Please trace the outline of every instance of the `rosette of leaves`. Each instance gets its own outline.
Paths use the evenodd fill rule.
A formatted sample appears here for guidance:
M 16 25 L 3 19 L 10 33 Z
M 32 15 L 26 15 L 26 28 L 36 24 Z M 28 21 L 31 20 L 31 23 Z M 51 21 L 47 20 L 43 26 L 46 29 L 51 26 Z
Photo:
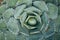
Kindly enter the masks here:
M 17 19 L 19 19 L 21 24 L 22 28 L 20 28 L 20 33 L 25 35 L 29 37 L 28 39 L 31 40 L 40 40 L 38 39 L 42 40 L 43 38 L 47 38 L 52 35 L 54 34 L 54 26 L 52 29 L 52 25 L 53 27 L 54 25 L 53 21 L 52 24 L 49 19 L 56 19 L 58 15 L 58 10 L 57 6 L 51 3 L 47 3 L 47 4 L 43 1 L 34 1 L 33 0 L 32 5 L 28 6 L 24 4 L 20 6 L 19 5 L 16 9 L 18 12 L 13 16 Z M 56 10 L 55 11 L 55 9 L 56 9 Z M 55 17 L 55 15 L 56 15 L 56 16 Z M 27 40 L 27 39 L 26 38 L 26 40 Z
M 5 34 L 4 35 L 5 38 L 2 40 L 44 40 L 48 39 L 49 40 L 49 39 L 52 35 L 53 38 L 54 32 L 55 34 L 55 28 L 54 30 L 55 26 L 53 19 L 54 20 L 57 18 L 58 14 L 58 7 L 55 5 L 51 3 L 45 3 L 44 1 L 40 0 L 5 0 L 2 2 L 3 6 L 1 4 L 0 9 L 1 10 L 0 13 L 1 17 L 0 18 L 0 26 L 1 30 L 0 28 L 1 32 L 2 33 L 4 33 L 1 35 Z M 2 29 L 6 29 L 7 30 L 2 30 Z M 54 39 L 52 38 L 51 38 L 51 40 Z M 4 36 L 0 36 L 2 37 Z

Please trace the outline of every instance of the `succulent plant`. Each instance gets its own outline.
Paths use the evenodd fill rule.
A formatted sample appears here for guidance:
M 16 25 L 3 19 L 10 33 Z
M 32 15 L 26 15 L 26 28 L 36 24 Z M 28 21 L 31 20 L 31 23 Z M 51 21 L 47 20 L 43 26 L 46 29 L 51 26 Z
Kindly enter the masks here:
M 58 15 L 58 6 L 55 4 L 53 4 L 53 0 L 49 1 L 45 0 L 4 0 L 1 2 L 0 11 L 0 40 L 53 40 L 54 38 L 55 32 L 59 32 L 60 30 L 58 30 L 57 26 L 60 26 L 60 15 Z

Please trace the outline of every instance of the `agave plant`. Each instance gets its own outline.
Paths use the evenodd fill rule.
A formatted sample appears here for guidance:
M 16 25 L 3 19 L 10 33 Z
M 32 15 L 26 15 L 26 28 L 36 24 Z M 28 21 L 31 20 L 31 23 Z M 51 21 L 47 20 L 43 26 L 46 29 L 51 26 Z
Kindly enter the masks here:
M 47 2 L 46 4 L 46 1 L 38 0 L 4 0 L 1 2 L 0 11 L 0 40 L 53 40 L 54 39 L 53 35 L 54 37 L 55 32 L 59 31 L 56 29 L 56 25 L 55 24 L 59 25 L 58 24 L 56 19 L 58 19 L 59 21 L 60 19 L 59 19 L 60 17 L 58 18 L 58 8 L 55 4 Z

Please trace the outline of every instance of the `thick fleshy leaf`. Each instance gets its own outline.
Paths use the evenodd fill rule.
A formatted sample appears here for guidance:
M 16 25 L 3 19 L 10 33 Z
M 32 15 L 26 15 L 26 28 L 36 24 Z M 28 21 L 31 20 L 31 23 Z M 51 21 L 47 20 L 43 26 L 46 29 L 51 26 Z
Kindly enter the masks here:
M 0 40 L 5 40 L 5 36 L 4 36 L 3 32 L 0 32 Z
M 2 29 L 6 28 L 7 25 L 6 24 L 3 19 L 0 19 L 0 29 Z
M 42 15 L 42 18 L 41 16 L 43 24 L 48 24 L 49 23 L 49 19 L 47 14 L 46 13 L 45 11 Z
M 18 23 L 18 22 L 15 18 L 11 17 L 13 18 L 10 18 L 8 24 L 7 22 L 8 27 L 6 27 L 10 30 L 9 31 L 15 34 L 16 34 L 20 31 L 19 30 L 18 26 L 19 28 Z
M 60 14 L 55 21 L 57 25 L 58 24 L 59 26 L 60 22 Z
M 40 9 L 43 13 L 43 11 L 48 11 L 48 8 L 44 1 L 35 1 L 34 3 L 33 1 L 33 5 Z
M 47 14 L 48 14 L 48 17 L 52 19 L 56 19 L 58 15 L 58 7 L 55 5 L 51 3 L 48 3 L 47 5 L 49 10 Z
M 54 35 L 54 40 L 60 40 L 60 32 L 56 32 Z
M 60 32 L 60 14 L 57 18 L 56 20 L 55 18 L 55 23 L 56 25 L 55 30 L 56 32 Z
M 40 15 L 39 15 L 35 13 L 34 14 L 36 15 L 36 19 L 41 23 L 41 19 Z
M 1 5 L 0 8 L 0 14 L 2 14 L 6 9 L 7 8 L 6 5 Z
M 60 0 L 43 0 L 48 3 L 52 3 L 56 5 L 58 5 L 59 1 Z
M 29 40 L 29 37 L 22 34 L 18 36 L 17 35 L 17 40 Z
M 25 26 L 24 27 L 20 26 L 19 29 L 20 29 L 20 33 L 25 36 L 29 36 L 28 28 L 27 30 Z
M 44 34 L 44 33 L 48 27 L 49 23 L 49 19 L 46 13 L 47 12 L 44 12 L 41 17 L 42 22 L 42 26 L 40 30 L 41 30 L 43 34 Z
M 27 13 L 25 11 L 20 17 L 20 20 L 22 27 L 27 16 Z
M 43 38 L 43 37 L 41 33 L 37 33 L 39 34 L 34 34 L 29 36 L 30 40 L 42 40 Z
M 25 11 L 37 12 L 37 14 L 42 15 L 41 9 L 40 11 L 39 9 L 32 6 L 33 7 L 29 7 L 24 10 Z
M 14 16 L 16 19 L 19 19 L 20 14 L 21 14 L 26 6 L 27 5 L 20 5 L 22 6 L 18 6 L 16 9 L 16 12 Z
M 25 12 L 20 16 L 20 20 L 23 22 L 24 22 L 27 16 L 27 13 Z
M 3 14 L 3 18 L 7 20 L 12 16 L 13 16 L 13 15 L 15 11 L 14 9 L 10 8 L 6 10 Z
M 16 4 L 17 5 L 24 4 L 31 5 L 32 4 L 32 0 L 18 0 Z
M 51 19 L 47 28 L 45 27 L 46 30 L 44 31 L 46 32 L 45 37 L 48 38 L 54 35 L 55 32 L 54 31 L 55 24 L 54 23 Z
M 7 6 L 12 7 L 14 7 L 16 4 L 17 0 L 6 0 Z
M 6 31 L 8 32 L 5 34 L 5 36 L 6 40 L 16 40 L 16 35 L 11 33 L 11 32 Z
M 28 29 L 35 29 L 37 27 L 32 27 L 25 24 L 23 25 Z

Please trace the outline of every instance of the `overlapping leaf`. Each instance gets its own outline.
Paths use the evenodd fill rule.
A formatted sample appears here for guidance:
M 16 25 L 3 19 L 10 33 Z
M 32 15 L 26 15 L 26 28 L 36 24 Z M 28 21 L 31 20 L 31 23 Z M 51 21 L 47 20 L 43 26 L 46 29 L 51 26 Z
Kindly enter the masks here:
M 32 4 L 32 0 L 18 0 L 16 4 L 17 5 L 24 4 L 31 5 Z
M 7 6 L 11 7 L 15 7 L 17 0 L 6 0 Z
M 57 2 L 57 0 L 46 0 L 42 1 L 43 0 L 4 0 L 2 4 L 4 4 L 0 6 L 0 40 L 46 40 L 44 39 L 49 38 L 54 35 L 54 30 L 56 32 L 60 32 L 59 27 L 60 29 L 60 16 L 58 14 L 58 7 L 55 5 L 54 4 L 57 4 L 57 3 L 54 2 L 56 1 Z M 31 25 L 27 23 L 30 19 L 31 17 L 36 19 L 37 24 L 32 26 L 33 25 Z M 5 28 L 8 28 L 6 30 L 2 30 Z M 54 25 L 53 18 L 55 22 L 55 23 Z M 45 1 L 48 3 L 47 4 L 44 2 Z M 54 38 L 49 39 L 51 40 Z M 51 2 L 51 3 L 49 3 L 47 2 Z M 55 25 L 56 23 L 56 27 Z
M 18 22 L 15 18 L 11 17 L 13 18 L 10 18 L 7 24 L 8 26 L 9 31 L 15 34 L 16 34 L 20 31 L 19 30 L 18 26 L 19 28 L 18 23 Z
M 7 6 L 5 5 L 1 5 L 0 8 L 0 14 L 1 14 L 6 10 Z
M 27 5 L 20 5 L 22 6 L 18 6 L 16 9 L 16 13 L 14 15 L 15 18 L 18 19 L 19 19 L 19 17 L 23 11 L 26 6 Z
M 52 19 L 56 19 L 58 15 L 58 7 L 55 5 L 51 3 L 48 3 L 47 5 L 49 10 L 47 14 L 48 14 L 48 17 Z
M 6 22 L 2 19 L 0 19 L 0 29 L 3 29 L 7 27 Z
M 60 26 L 60 14 L 57 19 L 55 21 L 56 26 L 55 29 L 56 32 L 60 32 L 60 28 L 59 30 Z
M 33 5 L 40 9 L 43 13 L 43 11 L 48 11 L 48 8 L 44 1 L 35 1 L 34 3 L 33 1 Z
M 16 40 L 16 35 L 12 33 L 7 31 L 5 35 L 5 39 L 8 40 Z
M 5 40 L 5 38 L 4 33 L 0 31 L 0 40 Z
M 6 20 L 8 20 L 12 15 L 13 17 L 13 15 L 15 12 L 15 10 L 11 8 L 7 9 L 3 14 L 3 18 Z

